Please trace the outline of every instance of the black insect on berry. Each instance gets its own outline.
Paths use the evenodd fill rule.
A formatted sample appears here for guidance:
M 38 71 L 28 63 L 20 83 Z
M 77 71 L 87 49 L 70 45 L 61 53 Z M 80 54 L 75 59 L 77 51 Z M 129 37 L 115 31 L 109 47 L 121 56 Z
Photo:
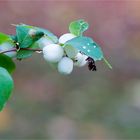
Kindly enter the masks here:
M 88 63 L 88 69 L 91 71 L 96 71 L 97 70 L 94 59 L 90 57 L 89 56 L 86 60 Z

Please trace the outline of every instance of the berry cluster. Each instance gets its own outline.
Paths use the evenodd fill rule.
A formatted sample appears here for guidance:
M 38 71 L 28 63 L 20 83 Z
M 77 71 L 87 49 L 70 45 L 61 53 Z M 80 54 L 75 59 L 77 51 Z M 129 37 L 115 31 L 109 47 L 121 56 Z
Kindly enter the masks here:
M 104 61 L 108 66 L 111 70 L 113 68 L 112 67 L 108 61 L 106 59 L 101 48 L 91 37 L 85 36 L 84 37 L 84 32 L 88 29 L 89 25 L 86 21 L 85 21 L 81 19 L 71 22 L 69 26 L 69 33 L 64 34 L 59 38 L 54 34 L 48 30 L 43 28 L 33 26 L 24 24 L 16 24 L 18 25 L 13 24 L 16 28 L 16 34 L 11 35 L 3 34 L 5 33 L 0 33 L 0 111 L 1 111 L 10 96 L 14 86 L 14 84 L 13 80 L 11 76 L 12 72 L 16 69 L 15 64 L 12 58 L 19 60 L 22 60 L 31 57 L 34 52 L 42 53 L 43 54 L 43 58 L 48 62 L 57 66 L 58 72 L 62 74 L 66 75 L 70 74 L 73 70 L 73 66 L 81 67 L 85 66 L 87 64 L 89 70 L 92 71 L 96 71 L 96 68 L 95 61 L 105 60 Z
M 69 45 L 64 46 L 64 45 L 67 41 L 72 39 L 76 37 L 76 36 L 70 33 L 67 33 L 63 35 L 59 38 L 59 43 L 57 44 L 55 44 L 49 40 L 44 37 L 43 37 L 39 40 L 38 41 L 39 47 L 43 49 L 43 56 L 46 61 L 52 63 L 57 63 L 57 67 L 59 72 L 63 74 L 70 74 L 72 72 L 73 68 L 73 66 L 77 66 L 80 67 L 85 66 L 88 62 L 89 68 L 89 70 L 96 70 L 96 67 L 93 59 L 87 56 L 79 51 L 75 48 Z
M 88 24 L 88 23 L 83 20 L 78 20 L 70 23 L 69 28 L 69 33 L 64 34 L 61 36 L 59 38 L 49 31 L 45 29 L 37 27 L 24 24 L 14 25 L 15 27 L 16 25 L 16 35 L 11 35 L 11 36 L 1 33 L 0 36 L 0 54 L 3 53 L 8 56 L 12 58 L 16 58 L 20 60 L 27 58 L 31 56 L 33 52 L 42 52 L 44 58 L 47 62 L 56 64 L 59 72 L 66 75 L 71 73 L 73 70 L 73 66 L 81 67 L 85 66 L 87 63 L 89 71 L 96 71 L 97 69 L 95 63 L 95 61 L 103 59 L 105 63 L 110 67 L 108 68 L 112 68 L 108 61 L 106 60 L 100 47 L 93 39 L 89 37 L 83 36 L 83 32 L 87 30 L 89 25 Z

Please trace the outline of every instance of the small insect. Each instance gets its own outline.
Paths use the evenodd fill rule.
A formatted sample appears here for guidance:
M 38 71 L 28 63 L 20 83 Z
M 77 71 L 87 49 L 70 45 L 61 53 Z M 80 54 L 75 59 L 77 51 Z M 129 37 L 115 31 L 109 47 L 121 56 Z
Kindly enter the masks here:
M 88 61 L 88 69 L 91 71 L 96 71 L 97 70 L 94 59 L 90 57 L 89 57 L 85 60 Z

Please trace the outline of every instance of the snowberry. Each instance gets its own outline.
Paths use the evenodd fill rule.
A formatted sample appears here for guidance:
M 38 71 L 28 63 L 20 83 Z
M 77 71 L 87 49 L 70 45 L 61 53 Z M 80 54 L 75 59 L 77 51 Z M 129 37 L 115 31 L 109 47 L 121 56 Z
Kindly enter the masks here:
M 1 44 L 0 47 L 0 51 L 7 51 L 14 48 L 14 45 L 13 45 L 8 42 Z M 13 51 L 4 53 L 6 55 L 12 58 L 16 57 L 17 53 L 16 51 Z
M 64 49 L 66 53 L 69 58 L 73 58 L 78 54 L 78 50 L 75 48 L 69 45 L 66 45 L 64 48 Z
M 71 73 L 73 69 L 73 60 L 67 57 L 63 57 L 58 64 L 58 70 L 61 74 L 65 74 L 66 75 Z
M 59 61 L 60 61 L 63 56 L 64 52 L 62 47 L 60 45 L 56 44 L 50 44 L 46 46 L 43 48 L 43 51 L 44 59 L 49 62 L 55 63 Z
M 44 47 L 48 45 L 53 44 L 53 41 L 51 40 L 46 37 L 44 37 L 40 38 L 37 42 L 37 43 L 39 47 L 39 48 L 43 49 Z
M 59 43 L 63 44 L 69 40 L 70 40 L 76 37 L 76 36 L 70 33 L 65 33 L 67 34 L 62 34 L 64 35 L 60 36 L 59 41 Z
M 86 65 L 87 63 L 86 59 L 89 57 L 83 54 L 79 53 L 78 53 L 75 58 L 76 62 L 73 64 L 76 66 L 81 67 Z

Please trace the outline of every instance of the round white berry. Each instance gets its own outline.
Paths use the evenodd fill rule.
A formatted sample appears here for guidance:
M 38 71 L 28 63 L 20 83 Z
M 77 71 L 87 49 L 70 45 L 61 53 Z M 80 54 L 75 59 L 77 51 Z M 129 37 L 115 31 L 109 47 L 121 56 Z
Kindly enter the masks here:
M 63 57 L 58 64 L 58 70 L 61 74 L 65 74 L 66 75 L 71 73 L 73 69 L 73 60 L 67 57 Z
M 66 53 L 69 58 L 73 58 L 78 54 L 78 50 L 75 48 L 69 45 L 66 45 L 64 48 L 64 49 Z
M 39 47 L 39 48 L 43 49 L 44 47 L 48 45 L 53 44 L 53 41 L 51 40 L 46 37 L 44 37 L 40 38 L 37 42 L 37 43 Z
M 79 53 L 78 53 L 75 58 L 76 62 L 73 64 L 76 66 L 81 67 L 86 65 L 87 63 L 86 59 L 89 57 L 83 54 Z
M 10 50 L 14 48 L 14 45 L 8 42 L 1 44 L 0 47 L 0 51 L 6 51 Z M 16 57 L 17 53 L 16 51 L 13 51 L 4 53 L 6 55 L 12 58 Z
M 74 65 L 80 65 L 83 60 L 83 54 L 79 53 L 78 53 L 75 58 L 76 62 L 75 61 Z
M 69 40 L 70 40 L 76 37 L 76 36 L 70 33 L 65 33 L 67 34 L 62 34 L 64 35 L 60 36 L 59 41 L 59 43 L 63 44 Z
M 46 46 L 43 48 L 43 51 L 44 59 L 49 62 L 55 63 L 59 61 L 60 61 L 63 56 L 64 52 L 62 47 L 59 45 L 55 44 L 51 44 Z

